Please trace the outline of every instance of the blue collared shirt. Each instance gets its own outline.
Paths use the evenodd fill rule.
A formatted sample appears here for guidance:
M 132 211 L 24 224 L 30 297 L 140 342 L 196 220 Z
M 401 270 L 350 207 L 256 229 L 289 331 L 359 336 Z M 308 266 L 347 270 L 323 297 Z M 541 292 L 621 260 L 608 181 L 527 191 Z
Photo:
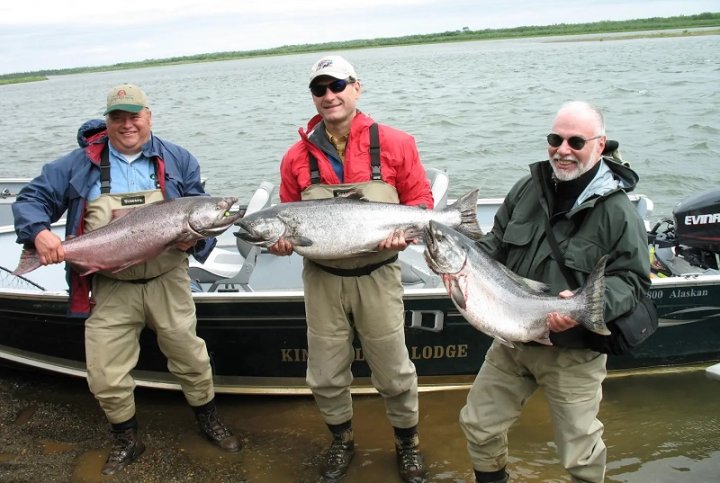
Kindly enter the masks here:
M 112 144 L 108 141 L 109 153 L 109 157 L 111 168 L 110 172 L 111 176 L 111 193 L 123 193 L 130 192 L 147 191 L 156 189 L 156 175 L 154 162 L 143 154 L 130 163 L 123 155 L 113 148 Z M 100 196 L 100 180 L 91 189 L 88 195 L 88 200 L 92 201 Z

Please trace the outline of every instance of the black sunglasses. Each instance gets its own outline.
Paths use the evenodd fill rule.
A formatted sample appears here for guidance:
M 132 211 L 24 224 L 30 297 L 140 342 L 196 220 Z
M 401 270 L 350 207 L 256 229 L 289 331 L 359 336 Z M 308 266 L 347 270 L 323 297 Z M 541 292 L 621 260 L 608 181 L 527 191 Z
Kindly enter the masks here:
M 570 147 L 574 150 L 580 150 L 584 148 L 585 144 L 589 141 L 603 137 L 600 135 L 589 139 L 585 139 L 579 136 L 572 136 L 567 138 L 567 142 Z M 561 146 L 566 139 L 559 135 L 555 133 L 551 133 L 547 135 L 547 141 L 549 145 L 556 148 Z
M 319 84 L 314 84 L 310 86 L 310 90 L 315 97 L 323 97 L 326 93 L 328 87 L 332 93 L 339 93 L 345 90 L 348 84 L 351 84 L 355 82 L 354 80 L 338 79 L 330 83 L 321 85 Z

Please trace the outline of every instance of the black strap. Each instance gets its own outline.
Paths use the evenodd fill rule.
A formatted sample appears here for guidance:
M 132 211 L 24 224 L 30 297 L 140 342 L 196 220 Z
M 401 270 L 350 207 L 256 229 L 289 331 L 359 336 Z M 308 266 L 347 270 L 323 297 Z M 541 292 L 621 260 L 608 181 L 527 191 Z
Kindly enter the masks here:
M 372 174 L 372 180 L 381 180 L 380 149 L 378 123 L 373 123 L 370 127 L 370 150 Z
M 377 269 L 383 266 L 394 262 L 398 260 L 398 256 L 397 254 L 390 258 L 377 263 L 352 269 L 345 269 L 325 266 L 314 261 L 309 260 L 319 268 L 326 272 L 337 276 L 346 277 L 356 277 L 368 275 Z
M 109 158 L 109 145 L 106 143 L 104 148 L 101 153 L 100 172 L 100 190 L 101 194 L 109 194 L 111 190 L 111 168 Z
M 379 133 L 378 123 L 374 123 L 369 127 L 370 139 L 371 175 L 371 180 L 381 180 L 380 150 Z M 311 153 L 309 153 L 310 183 L 313 184 L 320 184 L 320 173 L 317 158 Z
M 319 171 L 318 162 L 314 155 L 310 152 L 309 155 L 310 173 L 311 179 L 311 184 L 320 184 L 320 175 Z
M 533 181 L 535 184 L 538 191 L 538 197 L 541 207 L 543 207 L 544 217 L 543 215 L 546 238 L 553 254 L 553 256 L 558 264 L 562 274 L 571 289 L 577 289 L 580 285 L 577 281 L 574 275 L 566 265 L 565 258 L 560 250 L 559 245 L 555 237 L 548 213 L 549 209 L 546 203 L 543 202 L 542 195 L 543 192 L 541 179 L 533 175 Z
M 570 288 L 575 289 L 579 286 L 573 274 L 566 265 L 564 257 L 559 248 L 558 243 L 554 235 L 553 230 L 548 217 L 544 215 L 545 228 L 546 236 L 554 257 L 558 264 L 560 269 Z

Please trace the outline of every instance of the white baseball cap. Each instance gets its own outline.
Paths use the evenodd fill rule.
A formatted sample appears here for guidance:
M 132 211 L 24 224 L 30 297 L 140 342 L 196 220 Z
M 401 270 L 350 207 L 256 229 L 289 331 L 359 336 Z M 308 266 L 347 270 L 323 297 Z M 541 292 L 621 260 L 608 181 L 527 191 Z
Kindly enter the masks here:
M 357 80 L 357 75 L 352 65 L 342 57 L 337 55 L 332 55 L 321 58 L 312 66 L 310 76 L 310 84 L 312 84 L 313 80 L 320 76 L 328 76 L 336 79 L 353 80 L 353 81 Z

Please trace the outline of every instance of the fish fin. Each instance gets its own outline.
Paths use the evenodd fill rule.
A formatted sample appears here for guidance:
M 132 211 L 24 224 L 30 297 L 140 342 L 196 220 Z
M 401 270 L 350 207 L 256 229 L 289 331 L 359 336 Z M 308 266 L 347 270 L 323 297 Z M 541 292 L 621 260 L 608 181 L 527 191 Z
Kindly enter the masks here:
M 547 284 L 537 281 L 531 279 L 523 278 L 521 276 L 521 282 L 526 286 L 529 291 L 537 293 L 537 294 L 546 295 L 550 293 L 550 288 Z
M 550 288 L 547 284 L 537 281 L 519 276 L 502 264 L 497 264 L 497 268 L 501 271 L 518 286 L 522 289 L 526 290 L 536 295 L 546 295 L 550 293 Z
M 123 208 L 119 209 L 113 209 L 111 213 L 111 219 L 109 223 L 115 222 L 116 221 L 122 218 L 132 212 L 135 208 Z
M 482 237 L 483 233 L 477 221 L 477 202 L 479 190 L 475 189 L 466 194 L 454 202 L 454 203 L 445 209 L 450 210 L 459 210 L 461 217 L 461 224 L 455 229 L 475 241 Z
M 82 265 L 75 263 L 70 263 L 70 264 L 75 272 L 79 274 L 81 276 L 86 276 L 98 271 L 98 267 L 93 267 Z
M 140 259 L 138 260 L 134 260 L 127 262 L 121 266 L 112 270 L 112 273 L 116 273 L 119 272 L 144 261 L 146 260 L 144 259 Z
M 295 246 L 306 247 L 312 246 L 314 244 L 312 240 L 306 237 L 300 236 L 292 236 L 286 238 L 291 244 Z
M 12 273 L 14 275 L 22 275 L 30 272 L 38 268 L 42 265 L 40 261 L 40 258 L 35 248 L 27 247 L 23 248 L 18 265 Z
M 464 310 L 466 307 L 466 302 L 465 298 L 464 293 L 456 279 L 453 277 L 443 276 L 443 281 L 444 281 L 450 297 L 457 307 Z
M 496 340 L 502 344 L 514 349 L 515 347 L 515 345 L 510 341 L 504 339 L 498 336 L 494 336 L 495 341 Z
M 549 334 L 541 338 L 533 339 L 537 342 L 544 345 L 549 346 L 553 346 L 553 344 L 549 338 Z
M 589 275 L 581 291 L 575 296 L 581 296 L 586 298 L 586 309 L 582 317 L 579 318 L 579 322 L 587 329 L 595 333 L 606 336 L 611 334 L 604 320 L 605 282 L 605 268 L 610 255 L 604 255 L 597 263 Z

